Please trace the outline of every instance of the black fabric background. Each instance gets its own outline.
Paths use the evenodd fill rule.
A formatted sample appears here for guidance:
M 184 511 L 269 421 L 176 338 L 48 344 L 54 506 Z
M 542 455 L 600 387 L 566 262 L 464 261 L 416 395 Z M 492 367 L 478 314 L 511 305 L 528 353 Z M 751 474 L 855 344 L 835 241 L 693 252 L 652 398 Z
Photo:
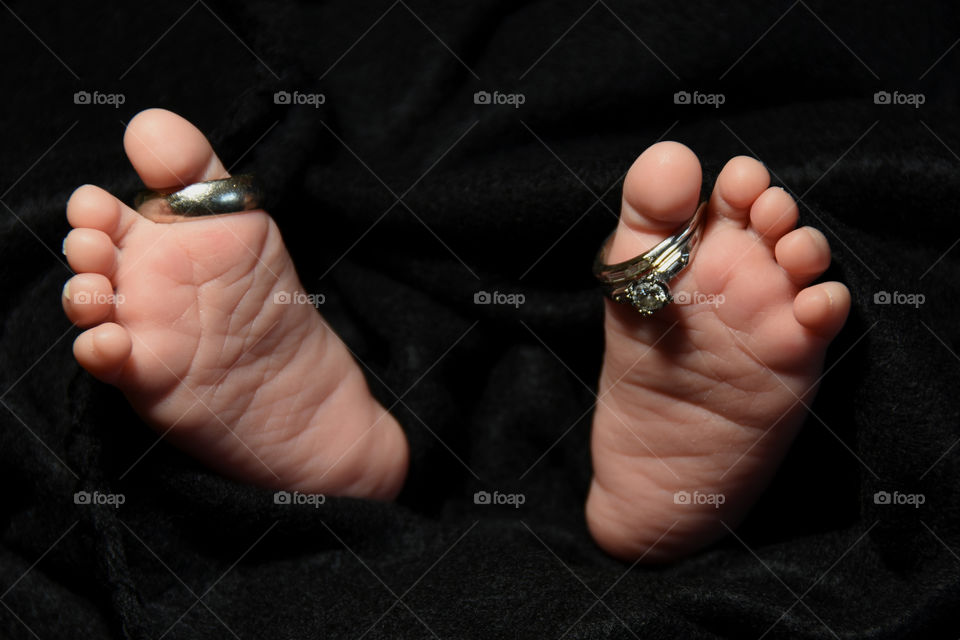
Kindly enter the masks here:
M 0 638 L 658 638 L 956 638 L 960 573 L 957 279 L 960 275 L 957 98 L 960 22 L 952 3 L 702 2 L 346 2 L 235 5 L 205 0 L 197 3 L 15 3 L 0 11 L 2 104 L 0 411 Z M 637 154 L 664 135 L 699 153 L 708 187 L 726 159 L 739 153 L 757 155 L 801 203 L 801 222 L 824 229 L 835 251 L 830 273 L 853 290 L 852 317 L 828 355 L 829 370 L 811 416 L 774 483 L 735 536 L 667 568 L 629 567 L 604 555 L 590 542 L 581 513 L 590 474 L 588 431 L 602 351 L 602 303 L 588 271 L 595 249 L 615 223 L 621 178 Z M 154 105 L 176 110 L 208 133 L 228 167 L 257 172 L 272 189 L 272 213 L 283 230 L 307 291 L 327 295 L 323 313 L 365 364 L 373 391 L 407 429 L 413 453 L 410 481 L 396 505 L 330 498 L 320 509 L 273 504 L 271 492 L 224 480 L 162 442 L 131 411 L 120 394 L 82 372 L 70 355 L 75 330 L 62 316 L 58 293 L 69 272 L 60 253 L 65 201 L 75 186 L 90 181 L 128 198 L 139 186 L 121 151 L 122 127 L 137 111 Z M 673 103 L 677 91 L 723 92 L 727 101 L 718 109 Z M 473 504 L 477 490 L 525 494 L 519 509 Z M 123 493 L 120 509 L 74 504 L 80 490 Z M 478 90 L 524 93 L 522 107 L 475 105 Z M 325 94 L 322 108 L 273 104 L 280 90 Z M 79 90 L 124 93 L 122 107 L 75 105 Z M 521 308 L 473 304 L 480 290 L 525 294 Z M 924 94 L 922 107 L 873 104 L 880 90 Z M 875 504 L 876 491 L 924 494 L 920 508 Z M 874 304 L 878 291 L 923 293 L 922 307 Z

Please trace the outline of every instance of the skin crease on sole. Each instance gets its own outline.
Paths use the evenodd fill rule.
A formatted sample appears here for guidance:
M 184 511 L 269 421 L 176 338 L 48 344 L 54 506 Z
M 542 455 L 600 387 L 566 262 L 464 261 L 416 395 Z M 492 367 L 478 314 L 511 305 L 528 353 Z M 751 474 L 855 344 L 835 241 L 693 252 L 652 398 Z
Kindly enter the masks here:
M 69 320 L 86 329 L 74 342 L 76 361 L 96 377 L 121 389 L 144 420 L 185 451 L 232 478 L 269 487 L 348 496 L 391 500 L 402 488 L 408 464 L 407 442 L 399 425 L 370 395 L 365 379 L 348 350 L 311 304 L 277 304 L 303 289 L 274 221 L 262 210 L 160 224 L 144 218 L 101 188 L 85 184 L 72 194 L 66 212 L 73 229 L 64 241 L 64 253 L 77 274 L 64 286 L 63 305 Z M 228 176 L 205 137 L 190 123 L 171 112 L 153 108 L 136 116 L 125 131 L 124 144 L 129 159 L 147 188 L 158 189 Z

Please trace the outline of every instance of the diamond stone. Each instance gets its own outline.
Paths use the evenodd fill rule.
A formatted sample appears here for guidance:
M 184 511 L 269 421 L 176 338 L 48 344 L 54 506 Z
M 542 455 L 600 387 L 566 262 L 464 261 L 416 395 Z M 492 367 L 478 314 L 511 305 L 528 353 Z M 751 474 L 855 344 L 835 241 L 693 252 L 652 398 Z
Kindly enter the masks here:
M 671 297 L 665 284 L 656 280 L 646 279 L 632 282 L 626 289 L 625 294 L 633 307 L 643 315 L 648 316 L 670 303 Z

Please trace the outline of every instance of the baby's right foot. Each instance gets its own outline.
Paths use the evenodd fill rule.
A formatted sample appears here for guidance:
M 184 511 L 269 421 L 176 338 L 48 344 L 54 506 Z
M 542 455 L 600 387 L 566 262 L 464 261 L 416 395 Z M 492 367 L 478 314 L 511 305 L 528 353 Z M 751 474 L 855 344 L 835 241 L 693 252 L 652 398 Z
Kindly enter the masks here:
M 234 478 L 272 487 L 335 495 L 390 499 L 400 491 L 407 470 L 408 446 L 398 422 L 371 397 L 364 376 L 346 348 L 310 304 L 276 304 L 277 295 L 304 291 L 275 224 L 263 210 L 163 224 L 148 220 L 102 189 L 88 185 L 78 188 L 68 202 L 67 216 L 73 228 L 63 247 L 76 273 L 64 290 L 63 306 L 70 320 L 89 329 L 78 337 L 73 348 L 78 362 L 96 377 L 120 388 L 138 413 L 152 426 L 205 463 Z M 181 117 L 163 110 L 147 110 L 129 124 L 124 140 L 128 157 L 148 188 L 165 188 L 228 176 L 203 134 Z
M 702 236 L 688 267 L 669 285 L 676 295 L 686 292 L 688 304 L 671 304 L 647 318 L 632 308 L 606 300 L 606 349 L 592 436 L 594 475 L 586 507 L 588 525 L 599 546 L 625 561 L 668 562 L 697 550 L 724 535 L 742 519 L 772 477 L 804 419 L 821 374 L 826 348 L 844 324 L 850 305 L 850 292 L 839 281 L 809 285 L 826 270 L 831 256 L 826 236 L 810 228 L 795 229 L 798 206 L 783 189 L 769 187 L 770 175 L 758 160 L 742 157 L 731 159 L 720 173 L 705 209 Z M 701 167 L 693 152 L 676 142 L 660 142 L 639 156 L 624 180 L 623 213 L 607 259 L 614 264 L 645 252 L 693 215 L 701 189 Z

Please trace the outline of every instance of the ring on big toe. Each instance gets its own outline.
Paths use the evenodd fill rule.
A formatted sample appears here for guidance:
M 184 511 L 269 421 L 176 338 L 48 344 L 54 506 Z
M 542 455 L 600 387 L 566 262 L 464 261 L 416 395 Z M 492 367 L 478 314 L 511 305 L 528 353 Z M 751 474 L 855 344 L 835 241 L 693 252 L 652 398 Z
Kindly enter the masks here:
M 185 187 L 167 190 L 149 190 L 138 193 L 134 200 L 134 209 L 144 216 L 156 222 L 175 222 L 185 217 L 190 218 L 243 212 L 262 208 L 263 193 L 253 175 L 245 174 L 222 179 L 195 183 Z
M 594 276 L 600 281 L 604 294 L 615 302 L 632 306 L 643 316 L 650 316 L 673 301 L 668 284 L 674 278 L 689 264 L 693 252 L 700 237 L 707 203 L 703 202 L 699 206 L 694 215 L 675 233 L 648 251 L 629 260 L 614 264 L 607 264 L 606 258 L 615 233 L 611 234 L 603 244 L 594 261 L 593 270 Z

